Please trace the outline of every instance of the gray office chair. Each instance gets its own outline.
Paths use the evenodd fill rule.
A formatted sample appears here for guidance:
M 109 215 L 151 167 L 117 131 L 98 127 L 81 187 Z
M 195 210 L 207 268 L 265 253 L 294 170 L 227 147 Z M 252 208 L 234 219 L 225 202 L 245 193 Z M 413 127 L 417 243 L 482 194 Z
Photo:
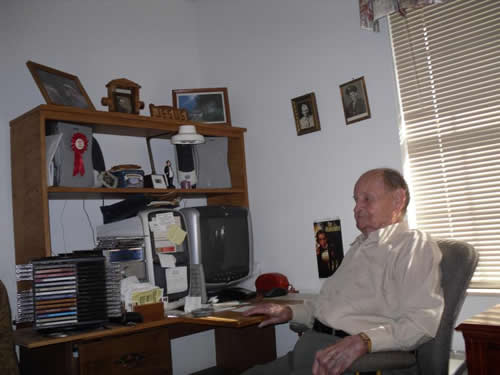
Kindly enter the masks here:
M 369 353 L 361 357 L 352 364 L 350 371 L 355 372 L 368 372 L 413 369 L 418 369 L 418 374 L 427 375 L 448 375 L 451 340 L 457 317 L 462 307 L 468 286 L 478 262 L 479 256 L 476 250 L 469 244 L 461 241 L 451 240 L 436 240 L 442 253 L 441 269 L 442 273 L 442 286 L 444 295 L 445 305 L 442 318 L 435 338 L 423 344 L 414 352 L 393 351 Z M 290 328 L 299 334 L 304 330 L 305 326 L 290 323 Z

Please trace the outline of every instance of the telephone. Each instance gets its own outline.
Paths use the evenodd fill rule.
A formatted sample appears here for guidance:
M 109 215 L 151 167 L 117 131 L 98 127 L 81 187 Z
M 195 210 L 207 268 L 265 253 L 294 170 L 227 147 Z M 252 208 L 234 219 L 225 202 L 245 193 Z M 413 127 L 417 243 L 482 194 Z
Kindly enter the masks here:
M 205 280 L 204 272 L 203 268 L 201 264 L 191 264 L 189 268 L 190 272 L 189 273 L 189 296 L 193 297 L 197 296 L 201 297 L 201 303 L 207 303 L 207 295 L 206 288 L 204 280 Z

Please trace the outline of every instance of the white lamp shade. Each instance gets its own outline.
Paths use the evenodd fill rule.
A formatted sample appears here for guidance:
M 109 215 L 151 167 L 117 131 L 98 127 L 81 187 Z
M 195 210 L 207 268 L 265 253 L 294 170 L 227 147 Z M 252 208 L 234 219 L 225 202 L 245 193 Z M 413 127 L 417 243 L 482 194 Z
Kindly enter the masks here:
M 172 144 L 199 144 L 205 142 L 204 136 L 197 133 L 194 125 L 181 125 L 177 134 L 171 137 Z

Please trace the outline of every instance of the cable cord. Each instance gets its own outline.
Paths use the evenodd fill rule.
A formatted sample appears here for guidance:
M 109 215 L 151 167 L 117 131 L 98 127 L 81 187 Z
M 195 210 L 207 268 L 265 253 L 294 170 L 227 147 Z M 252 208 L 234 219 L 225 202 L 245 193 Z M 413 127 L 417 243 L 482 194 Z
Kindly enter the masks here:
M 88 213 L 85 206 L 85 200 L 82 200 L 83 206 L 83 211 L 84 211 L 88 221 L 90 229 L 91 229 L 92 233 L 92 238 L 94 246 L 95 247 L 97 246 L 95 236 L 95 232 L 91 221 Z
M 67 247 L 66 242 L 65 233 L 64 222 L 63 218 L 67 202 L 67 200 L 65 200 L 63 206 L 62 211 L 61 209 L 60 219 L 61 233 L 62 231 L 63 247 L 65 251 Z M 51 249 L 51 252 L 53 256 L 55 256 L 60 255 L 52 250 L 54 249 Z
M 194 164 L 196 179 L 196 185 L 200 184 L 199 183 L 200 169 L 199 171 L 200 164 L 199 159 L 199 155 L 198 150 L 196 145 L 195 145 L 192 147 L 194 159 Z

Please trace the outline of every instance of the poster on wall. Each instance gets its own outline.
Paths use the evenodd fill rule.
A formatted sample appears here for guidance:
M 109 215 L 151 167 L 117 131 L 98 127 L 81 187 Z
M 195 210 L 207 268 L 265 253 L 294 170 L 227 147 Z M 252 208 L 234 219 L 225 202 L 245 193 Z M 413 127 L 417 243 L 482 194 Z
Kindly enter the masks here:
M 319 278 L 326 278 L 332 275 L 337 270 L 341 263 L 344 256 L 341 231 L 340 218 L 334 218 L 332 219 L 325 219 L 314 222 L 315 242 L 315 249 L 317 260 Z

